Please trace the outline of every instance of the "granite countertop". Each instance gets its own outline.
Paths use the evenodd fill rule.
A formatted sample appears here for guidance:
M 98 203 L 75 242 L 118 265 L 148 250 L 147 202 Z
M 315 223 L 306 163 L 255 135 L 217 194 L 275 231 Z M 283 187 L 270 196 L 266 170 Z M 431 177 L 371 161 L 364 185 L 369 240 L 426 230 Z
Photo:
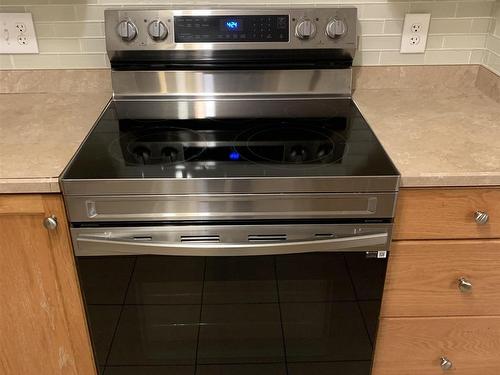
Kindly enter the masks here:
M 439 74 L 427 78 L 441 83 L 439 85 L 422 87 L 391 87 L 382 89 L 364 87 L 356 90 L 353 97 L 361 112 L 370 125 L 401 174 L 401 187 L 485 186 L 500 185 L 500 101 L 496 101 L 497 97 L 486 95 L 484 91 L 492 91 L 466 83 L 466 76 L 460 81 L 460 75 L 453 77 L 459 84 L 448 81 L 448 86 L 439 81 L 448 78 Z M 498 92 L 499 78 L 488 72 L 482 72 L 488 86 L 496 80 L 495 96 Z
M 404 83 L 409 70 L 419 68 L 388 68 L 378 76 L 378 71 L 363 68 L 362 76 L 369 76 L 364 83 L 358 79 L 354 99 L 402 175 L 402 187 L 477 186 L 500 185 L 500 101 L 494 101 L 497 96 L 487 95 L 492 92 L 496 95 L 499 91 L 498 76 L 486 74 L 483 80 L 488 87 L 477 87 L 475 83 L 478 67 L 465 67 L 449 73 L 452 69 L 434 71 L 436 81 L 446 81 L 436 85 L 415 87 L 415 82 Z M 87 83 L 83 89 L 80 84 L 75 88 L 72 82 L 81 81 L 82 72 L 64 73 L 64 79 L 54 80 L 56 72 L 45 76 L 36 84 L 44 86 L 46 92 L 31 92 L 29 83 L 34 79 L 20 79 L 14 74 L 4 79 L 0 76 L 0 87 L 15 84 L 14 92 L 0 92 L 0 193 L 28 193 L 59 192 L 58 177 L 69 162 L 111 97 L 108 78 L 104 78 L 104 83 L 96 84 L 110 73 L 100 71 L 97 77 L 84 77 Z M 393 79 L 395 73 L 400 74 L 396 84 L 391 87 L 380 88 L 382 82 Z M 51 82 L 60 89 L 52 91 Z M 497 80 L 495 85 L 491 86 L 492 79 Z M 35 74 L 24 72 L 28 76 Z
M 58 178 L 84 139 L 111 97 L 108 71 L 2 71 L 0 75 L 0 193 L 37 193 L 60 192 Z

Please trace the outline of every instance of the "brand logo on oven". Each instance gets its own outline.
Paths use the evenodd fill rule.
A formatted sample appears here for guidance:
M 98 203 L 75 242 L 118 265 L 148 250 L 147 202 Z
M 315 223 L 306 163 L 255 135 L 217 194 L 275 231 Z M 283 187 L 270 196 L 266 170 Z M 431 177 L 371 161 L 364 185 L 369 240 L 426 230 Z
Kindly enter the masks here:
M 387 258 L 387 251 L 367 251 L 366 254 L 366 258 L 372 258 L 383 259 Z

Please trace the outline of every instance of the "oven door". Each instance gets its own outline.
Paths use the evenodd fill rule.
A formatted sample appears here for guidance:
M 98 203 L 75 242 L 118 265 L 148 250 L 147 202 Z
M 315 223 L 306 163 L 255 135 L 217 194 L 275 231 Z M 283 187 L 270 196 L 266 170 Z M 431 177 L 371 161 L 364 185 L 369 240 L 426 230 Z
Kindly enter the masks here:
M 300 375 L 321 374 L 366 375 L 370 373 L 374 341 L 384 283 L 392 224 L 334 224 L 242 225 L 209 225 L 73 228 L 72 232 L 80 278 L 98 367 L 106 375 L 255 375 Z

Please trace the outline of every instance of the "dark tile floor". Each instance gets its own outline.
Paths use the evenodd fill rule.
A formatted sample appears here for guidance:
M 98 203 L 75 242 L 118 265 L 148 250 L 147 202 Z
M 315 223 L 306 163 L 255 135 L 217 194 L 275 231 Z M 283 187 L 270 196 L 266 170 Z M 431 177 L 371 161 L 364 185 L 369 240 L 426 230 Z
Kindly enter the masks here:
M 368 259 L 363 253 L 329 254 L 308 254 L 279 256 L 210 258 L 146 256 L 132 257 L 125 256 L 79 258 L 78 262 L 96 356 L 102 374 L 109 375 L 369 375 L 374 337 L 376 331 L 386 260 Z

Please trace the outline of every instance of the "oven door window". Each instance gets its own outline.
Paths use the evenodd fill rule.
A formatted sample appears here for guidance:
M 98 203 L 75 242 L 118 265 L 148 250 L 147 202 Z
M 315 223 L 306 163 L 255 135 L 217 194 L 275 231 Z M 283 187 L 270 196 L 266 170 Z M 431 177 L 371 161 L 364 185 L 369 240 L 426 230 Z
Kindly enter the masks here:
M 369 375 L 386 269 L 387 259 L 379 259 L 364 252 L 316 253 L 270 256 L 206 257 L 154 256 L 150 255 L 77 257 L 79 270 L 96 358 L 100 371 L 106 375 L 158 374 L 193 375 L 293 375 L 320 374 Z

